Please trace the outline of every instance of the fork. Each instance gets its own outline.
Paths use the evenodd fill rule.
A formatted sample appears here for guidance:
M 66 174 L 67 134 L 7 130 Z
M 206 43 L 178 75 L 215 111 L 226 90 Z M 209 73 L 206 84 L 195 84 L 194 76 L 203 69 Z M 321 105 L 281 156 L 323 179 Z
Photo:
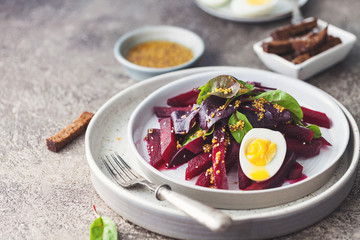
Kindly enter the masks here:
M 212 231 L 217 232 L 225 231 L 232 223 L 232 220 L 230 216 L 217 209 L 213 208 L 179 193 L 172 191 L 169 185 L 165 184 L 161 185 L 157 185 L 145 179 L 131 168 L 123 159 L 119 154 L 115 153 L 101 158 L 105 166 L 110 174 L 119 185 L 125 188 L 130 188 L 139 184 L 145 186 L 155 193 L 156 198 L 161 201 L 166 200 L 192 218 Z

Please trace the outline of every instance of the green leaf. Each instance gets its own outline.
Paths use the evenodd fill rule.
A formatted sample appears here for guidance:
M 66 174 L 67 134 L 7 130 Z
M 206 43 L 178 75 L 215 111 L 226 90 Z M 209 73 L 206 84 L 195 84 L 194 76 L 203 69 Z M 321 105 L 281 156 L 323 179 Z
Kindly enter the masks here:
M 322 136 L 320 128 L 316 125 L 312 125 L 314 124 L 306 126 L 306 128 L 311 129 L 309 130 L 313 131 L 314 135 L 313 138 L 320 138 Z
M 252 129 L 253 128 L 251 124 L 245 115 L 237 111 L 234 113 L 233 113 L 229 120 L 228 126 L 229 125 L 230 132 L 234 138 L 238 143 L 242 143 L 241 142 L 246 133 Z
M 190 142 L 199 137 L 197 133 L 199 131 L 204 131 L 203 136 L 208 136 L 212 134 L 214 130 L 214 126 L 209 129 L 208 131 L 204 130 L 201 129 L 197 123 L 189 132 L 184 138 L 182 145 L 183 146 Z
M 204 85 L 199 88 L 200 92 L 196 103 L 200 105 L 202 101 L 203 101 L 210 96 L 213 95 L 224 98 L 232 98 L 251 91 L 253 87 L 253 85 L 245 83 L 245 82 L 238 80 L 234 77 L 229 75 L 220 75 L 210 80 Z
M 93 206 L 94 210 L 96 216 L 98 216 L 91 225 L 90 230 L 90 240 L 117 240 L 118 238 L 118 234 L 117 229 L 115 224 L 110 218 L 106 217 L 102 217 L 98 215 L 96 211 L 95 206 Z
M 281 90 L 275 90 L 271 91 L 268 91 L 260 94 L 252 98 L 253 99 L 265 98 L 267 101 L 273 104 L 277 104 L 289 110 L 293 115 L 293 117 L 295 116 L 297 122 L 303 118 L 303 113 L 301 108 L 298 102 L 289 94 Z

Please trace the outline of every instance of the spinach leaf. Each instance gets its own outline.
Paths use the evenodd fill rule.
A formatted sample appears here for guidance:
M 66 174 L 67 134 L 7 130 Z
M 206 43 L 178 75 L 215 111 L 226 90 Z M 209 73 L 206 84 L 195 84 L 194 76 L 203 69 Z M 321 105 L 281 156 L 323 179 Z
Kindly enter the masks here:
M 97 212 L 94 205 L 93 204 L 93 209 L 96 217 L 97 217 L 91 225 L 90 230 L 90 240 L 117 240 L 118 236 L 117 229 L 115 224 L 110 218 L 106 217 L 101 217 Z
M 289 94 L 281 90 L 275 90 L 271 91 L 268 91 L 260 94 L 252 98 L 253 99 L 265 98 L 267 101 L 273 104 L 277 104 L 289 110 L 293 114 L 293 118 L 295 115 L 295 122 L 297 122 L 303 118 L 303 113 L 301 108 L 298 102 Z
M 313 139 L 314 138 L 320 138 L 322 135 L 320 129 L 317 125 L 311 124 L 313 125 L 309 125 L 305 127 L 309 129 L 314 133 Z
M 183 146 L 197 138 L 201 136 L 208 136 L 212 134 L 214 130 L 214 127 L 211 127 L 209 130 L 205 130 L 201 129 L 199 125 L 197 123 L 189 132 L 185 137 L 183 141 L 182 146 Z M 201 130 L 202 132 L 203 133 L 199 133 Z M 199 134 L 197 134 L 198 132 Z
M 197 103 L 198 104 L 200 105 L 202 101 L 203 101 L 210 96 L 213 95 L 223 98 L 231 98 L 242 95 L 243 94 L 251 91 L 253 87 L 253 85 L 245 83 L 245 82 L 238 80 L 234 77 L 229 75 L 220 75 L 210 80 L 204 85 L 199 88 L 200 92 L 198 96 Z
M 230 118 L 228 123 L 230 131 L 230 132 L 234 138 L 238 143 L 242 143 L 241 142 L 246 133 L 252 129 L 253 128 L 251 124 L 245 115 L 237 111 L 230 117 Z

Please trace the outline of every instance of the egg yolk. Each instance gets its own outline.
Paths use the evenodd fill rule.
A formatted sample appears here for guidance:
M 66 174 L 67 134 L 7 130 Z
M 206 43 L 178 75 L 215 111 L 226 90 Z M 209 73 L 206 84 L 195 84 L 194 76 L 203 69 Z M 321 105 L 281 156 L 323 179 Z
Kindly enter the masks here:
M 247 148 L 245 152 L 245 156 L 253 165 L 260 166 L 264 166 L 272 160 L 276 153 L 277 148 L 276 144 L 266 139 L 262 139 L 256 138 L 249 143 Z
M 261 5 L 269 3 L 271 0 L 247 0 L 246 2 L 250 5 Z

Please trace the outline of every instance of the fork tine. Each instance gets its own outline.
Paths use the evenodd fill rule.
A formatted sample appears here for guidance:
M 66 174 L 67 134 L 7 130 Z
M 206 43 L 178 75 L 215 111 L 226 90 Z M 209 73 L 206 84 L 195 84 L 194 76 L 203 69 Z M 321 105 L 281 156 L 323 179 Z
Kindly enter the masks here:
M 117 171 L 122 178 L 126 181 L 127 180 L 131 180 L 135 177 L 130 176 L 126 170 L 126 168 L 117 160 L 117 156 L 116 156 L 112 154 L 111 157 L 112 161 L 111 162 L 109 157 L 109 160 L 110 162 L 114 168 L 118 170 L 119 171 Z M 128 179 L 125 179 L 126 178 Z
M 125 181 L 121 175 L 122 174 L 119 174 L 116 169 L 109 166 L 108 161 L 104 160 L 104 158 L 100 157 L 100 158 L 109 172 L 110 174 L 117 183 L 121 185 L 123 184 L 123 182 L 119 180 L 118 176 L 120 176 L 121 177 L 123 181 Z M 114 170 L 115 170 L 118 174 L 115 174 Z
M 120 162 L 116 160 L 117 164 L 118 162 L 119 167 L 120 165 L 124 167 L 124 169 L 126 169 L 128 173 L 132 175 L 135 178 L 139 178 L 139 176 L 136 172 L 135 173 L 132 169 L 124 160 L 118 153 L 113 154 L 116 156 L 119 161 L 120 159 Z

